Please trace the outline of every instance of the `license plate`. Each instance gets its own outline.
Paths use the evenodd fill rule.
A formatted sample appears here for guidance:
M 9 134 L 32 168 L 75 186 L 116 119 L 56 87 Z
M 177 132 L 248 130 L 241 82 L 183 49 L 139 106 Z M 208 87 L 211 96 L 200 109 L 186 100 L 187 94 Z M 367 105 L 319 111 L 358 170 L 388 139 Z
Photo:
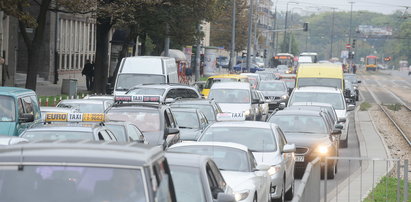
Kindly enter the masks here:
M 304 156 L 295 156 L 295 161 L 298 162 L 304 162 Z

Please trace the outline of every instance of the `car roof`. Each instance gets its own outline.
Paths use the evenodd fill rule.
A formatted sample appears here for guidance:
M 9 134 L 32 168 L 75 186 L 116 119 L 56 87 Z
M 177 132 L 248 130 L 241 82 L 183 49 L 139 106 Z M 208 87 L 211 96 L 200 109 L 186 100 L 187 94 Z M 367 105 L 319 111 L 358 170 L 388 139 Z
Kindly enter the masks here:
M 177 88 L 192 89 L 196 89 L 192 87 L 184 84 L 141 84 L 139 85 L 133 86 L 130 90 L 130 91 L 134 89 L 145 88 L 156 88 L 160 89 Z
M 39 123 L 34 125 L 26 130 L 27 131 L 64 131 L 83 132 L 90 132 L 95 128 L 103 127 L 99 124 L 101 123 L 89 122 L 53 122 L 51 123 Z
M 221 75 L 217 75 L 209 77 L 210 78 L 247 78 L 247 76 L 235 74 L 219 74 Z
M 70 104 L 71 103 L 93 104 L 100 104 L 104 103 L 105 100 L 101 99 L 93 99 L 89 98 L 91 99 L 75 99 L 61 100 L 60 103 Z
M 143 109 L 148 110 L 156 110 L 167 107 L 165 105 L 158 103 L 114 103 L 111 107 L 106 110 L 114 109 L 112 108 L 120 109 L 125 110 L 123 109 L 134 110 L 139 110 Z
M 244 145 L 236 143 L 226 142 L 208 142 L 204 141 L 206 142 L 183 142 L 172 145 L 170 148 L 182 147 L 187 146 L 217 146 L 233 148 L 241 150 L 246 152 L 250 151 L 247 149 L 249 148 Z
M 83 98 L 83 99 L 100 100 L 114 100 L 114 96 L 112 95 L 88 95 Z
M 58 107 L 45 107 L 41 106 L 40 109 L 41 112 L 65 112 L 69 113 L 73 112 L 73 109 L 72 108 Z
M 32 90 L 23 88 L 13 87 L 0 87 L 0 95 L 17 96 L 17 95 L 28 94 L 33 94 L 34 96 L 35 92 Z
M 219 83 L 214 83 L 211 88 L 212 89 L 225 89 L 229 88 L 238 89 L 249 89 L 251 88 L 249 83 L 243 82 L 217 82 Z
M 273 124 L 271 123 L 265 122 L 247 121 L 220 121 L 222 122 L 217 122 L 213 123 L 210 127 L 238 127 L 257 128 L 264 128 L 269 129 L 271 128 Z
M 296 92 L 316 92 L 336 93 L 341 93 L 340 89 L 329 87 L 312 86 L 309 86 L 305 87 L 300 87 L 293 90 Z
M 333 107 L 333 105 L 329 103 L 315 102 L 295 102 L 291 105 L 295 106 L 293 105 L 300 106 L 319 106 L 324 107 L 322 106 L 327 107 Z
M 197 113 L 199 110 L 195 108 L 185 107 L 175 107 L 171 108 L 172 112 L 188 112 Z
M 300 109 L 302 110 L 290 109 L 289 110 L 285 110 L 277 111 L 274 116 L 277 115 L 294 115 L 311 116 L 321 116 L 321 112 L 320 111 L 306 110 Z
M 133 143 L 103 142 L 83 140 L 57 141 L 44 140 L 25 144 L 20 144 L 4 147 L 0 147 L 0 162 L 14 162 L 18 163 L 31 162 L 41 162 L 40 165 L 44 162 L 61 162 L 65 167 L 69 163 L 77 163 L 94 164 L 92 163 L 105 164 L 109 167 L 125 165 L 134 166 L 140 166 L 147 165 L 147 163 L 155 161 L 163 155 L 162 147 Z
M 211 161 L 211 158 L 207 156 L 203 155 L 194 154 L 184 153 L 171 152 L 167 152 L 165 155 L 169 164 L 171 165 L 180 166 L 190 167 L 201 168 L 205 167 L 206 163 L 209 161 Z
M 261 83 L 286 83 L 282 80 L 262 80 Z
M 192 104 L 190 103 L 197 104 L 204 104 L 208 105 L 215 101 L 211 99 L 207 99 L 191 98 L 182 98 L 177 100 L 173 103 L 170 105 L 177 104 Z

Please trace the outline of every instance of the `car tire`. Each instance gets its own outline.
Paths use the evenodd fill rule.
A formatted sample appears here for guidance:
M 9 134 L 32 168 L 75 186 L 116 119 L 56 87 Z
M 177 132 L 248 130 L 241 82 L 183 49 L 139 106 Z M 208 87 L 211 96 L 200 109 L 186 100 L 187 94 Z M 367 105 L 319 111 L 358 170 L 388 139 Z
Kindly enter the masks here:
M 275 199 L 270 200 L 273 202 L 284 202 L 285 200 L 285 190 L 284 192 L 285 188 L 285 182 L 283 182 L 283 184 L 280 197 Z
M 285 194 L 285 200 L 292 200 L 294 195 L 295 183 L 294 181 L 293 181 L 291 186 L 289 190 L 287 190 L 287 192 Z
M 347 148 L 348 144 L 348 136 L 346 140 L 340 140 L 339 147 L 342 148 Z

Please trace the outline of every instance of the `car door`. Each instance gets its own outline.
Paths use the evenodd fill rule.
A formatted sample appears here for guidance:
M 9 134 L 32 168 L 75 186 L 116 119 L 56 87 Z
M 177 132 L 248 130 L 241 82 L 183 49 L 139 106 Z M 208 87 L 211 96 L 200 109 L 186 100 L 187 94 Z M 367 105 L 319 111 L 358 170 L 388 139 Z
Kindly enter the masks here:
M 282 152 L 285 144 L 286 146 L 287 142 L 287 141 L 284 134 L 281 129 L 277 126 L 276 128 L 277 134 L 278 132 L 279 146 L 280 150 L 282 153 L 282 156 L 285 167 L 286 177 L 286 187 L 288 188 L 291 184 L 294 178 L 294 157 L 294 153 L 284 153 Z
M 268 176 L 268 172 L 264 171 L 264 174 L 255 174 L 254 176 L 256 183 L 257 181 L 258 189 L 258 193 L 261 197 L 268 196 L 270 189 L 271 180 L 269 174 Z M 255 170 L 257 166 L 257 163 L 252 152 L 250 151 L 248 151 L 248 156 L 250 164 L 251 171 Z M 259 171 L 257 172 L 261 172 L 263 171 Z
M 227 187 L 223 177 L 222 176 L 219 170 L 213 161 L 208 161 L 206 165 L 206 173 L 209 186 L 209 189 L 211 194 L 211 198 L 215 201 L 217 200 L 218 193 L 228 193 Z
M 39 109 L 36 109 L 36 104 L 32 99 L 30 96 L 26 96 L 18 98 L 18 117 L 22 117 L 23 114 L 31 114 L 34 116 L 34 120 L 40 120 L 41 115 L 40 114 Z M 25 123 L 18 123 L 17 125 L 17 133 L 18 135 L 22 133 L 25 129 L 29 128 L 34 122 L 27 122 Z M 18 122 L 18 118 L 17 121 Z
M 164 110 L 165 122 L 167 123 L 165 124 L 166 130 L 167 130 L 171 128 L 178 129 L 178 126 L 170 109 L 168 108 Z M 168 135 L 166 139 L 169 145 L 177 143 L 180 139 L 180 134 L 178 133 L 176 134 Z
M 256 120 L 259 120 L 261 116 L 261 107 L 259 103 L 253 104 L 253 103 L 251 104 L 254 112 L 255 112 Z M 252 100 L 260 100 L 259 96 L 258 96 L 256 91 L 255 90 L 251 90 L 251 96 Z
M 145 142 L 145 138 L 141 131 L 134 125 L 130 124 L 128 125 L 127 126 L 128 140 L 132 142 L 146 143 Z

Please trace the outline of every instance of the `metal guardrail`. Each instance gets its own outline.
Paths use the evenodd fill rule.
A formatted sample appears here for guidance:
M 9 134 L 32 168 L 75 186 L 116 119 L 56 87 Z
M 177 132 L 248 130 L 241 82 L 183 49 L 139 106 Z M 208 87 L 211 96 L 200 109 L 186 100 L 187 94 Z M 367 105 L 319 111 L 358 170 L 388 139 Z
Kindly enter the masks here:
M 349 202 L 352 198 L 355 201 L 363 201 L 368 195 L 374 202 L 374 189 L 383 177 L 389 175 L 396 167 L 396 177 L 397 181 L 396 192 L 396 202 L 404 201 L 408 201 L 408 159 L 394 159 L 370 158 L 352 157 L 326 157 L 324 170 L 327 170 L 327 160 L 336 160 L 340 161 L 344 160 L 348 160 L 348 172 L 351 173 L 351 163 L 357 161 L 358 161 L 360 166 L 359 171 L 359 176 L 354 176 L 348 175 L 348 178 L 346 182 L 348 190 L 342 193 L 338 190 L 339 182 L 336 183 L 335 200 L 332 201 L 338 201 L 340 197 Z M 324 181 L 324 192 L 323 201 L 328 201 L 326 196 L 330 196 L 327 190 L 327 172 L 325 172 Z M 395 199 L 388 199 L 388 182 L 385 180 L 385 195 L 386 201 L 392 201 Z M 403 189 L 401 189 L 401 178 L 403 181 Z M 364 170 L 364 164 L 368 165 Z M 403 195 L 403 199 L 401 201 L 401 195 Z M 366 189 L 364 193 L 364 188 Z
M 321 175 L 321 163 L 320 158 L 317 157 L 317 158 L 310 162 L 308 164 L 305 171 L 300 184 L 297 191 L 296 191 L 294 196 L 292 202 L 303 202 L 308 201 L 306 202 L 320 201 L 320 193 L 321 185 L 320 187 Z

